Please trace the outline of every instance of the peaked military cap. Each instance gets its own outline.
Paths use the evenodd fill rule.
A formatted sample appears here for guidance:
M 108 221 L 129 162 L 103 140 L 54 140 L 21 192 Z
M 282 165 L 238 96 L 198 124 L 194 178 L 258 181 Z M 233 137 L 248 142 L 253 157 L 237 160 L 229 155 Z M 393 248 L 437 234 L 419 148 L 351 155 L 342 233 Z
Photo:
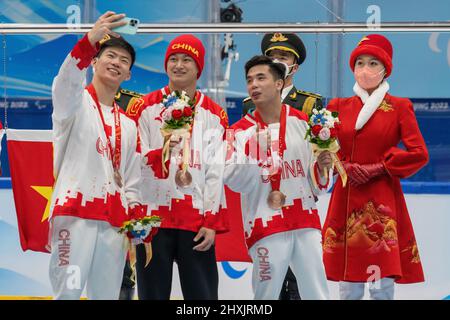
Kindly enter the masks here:
M 306 57 L 306 49 L 302 41 L 296 34 L 290 33 L 269 33 L 264 36 L 261 43 L 261 50 L 264 55 L 268 55 L 271 50 L 277 49 L 290 52 L 296 56 L 298 65 L 299 64 L 303 63 Z

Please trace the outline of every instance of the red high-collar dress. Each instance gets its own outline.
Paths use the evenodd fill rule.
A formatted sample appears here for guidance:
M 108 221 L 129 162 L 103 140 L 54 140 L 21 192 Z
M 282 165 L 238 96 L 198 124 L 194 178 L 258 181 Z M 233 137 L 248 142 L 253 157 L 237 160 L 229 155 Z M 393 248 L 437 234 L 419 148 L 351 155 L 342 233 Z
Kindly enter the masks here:
M 338 137 L 341 148 L 339 155 L 341 160 L 363 164 L 382 162 L 388 173 L 374 178 L 365 184 L 355 187 L 348 185 L 344 188 L 340 177 L 335 185 L 331 197 L 326 220 L 323 229 L 324 262 L 328 279 L 336 281 L 368 282 L 377 277 L 395 277 L 397 283 L 412 283 L 425 281 L 414 233 L 400 183 L 400 178 L 406 178 L 414 174 L 428 162 L 428 152 L 416 120 L 412 104 L 409 99 L 391 96 L 387 93 L 383 101 L 361 130 L 355 131 L 355 123 L 363 104 L 359 97 L 339 98 L 331 100 L 327 108 L 331 111 L 339 112 L 340 125 Z M 398 147 L 401 141 L 405 148 Z

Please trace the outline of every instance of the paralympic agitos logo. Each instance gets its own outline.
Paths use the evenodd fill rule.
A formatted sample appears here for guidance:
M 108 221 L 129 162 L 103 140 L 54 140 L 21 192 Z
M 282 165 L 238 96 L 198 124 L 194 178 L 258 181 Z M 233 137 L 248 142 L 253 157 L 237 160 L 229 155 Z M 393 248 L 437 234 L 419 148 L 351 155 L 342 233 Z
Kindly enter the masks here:
M 235 269 L 230 263 L 231 262 L 222 262 L 221 264 L 223 269 L 227 276 L 228 276 L 232 279 L 238 279 L 242 277 L 245 273 L 247 270 L 247 268 L 240 270 Z

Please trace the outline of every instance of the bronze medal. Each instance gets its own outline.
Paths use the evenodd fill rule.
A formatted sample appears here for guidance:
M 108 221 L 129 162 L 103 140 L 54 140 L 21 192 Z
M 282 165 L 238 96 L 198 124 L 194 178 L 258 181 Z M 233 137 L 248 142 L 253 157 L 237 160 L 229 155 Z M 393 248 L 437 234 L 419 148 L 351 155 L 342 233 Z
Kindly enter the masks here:
M 274 210 L 280 210 L 285 204 L 286 200 L 286 196 L 280 190 L 282 166 L 280 165 L 275 173 L 270 175 L 270 179 L 271 189 L 272 189 L 267 198 L 267 203 L 270 208 Z M 282 165 L 283 161 L 283 156 L 286 149 L 286 129 L 287 107 L 283 104 L 281 108 L 280 120 L 279 139 L 279 147 L 277 151 L 279 160 Z M 259 115 L 256 109 L 255 115 L 257 122 L 263 124 L 263 127 L 267 127 L 267 126 Z M 270 153 L 269 157 L 272 157 L 271 141 L 269 145 L 270 146 L 268 153 Z
M 272 190 L 269 194 L 267 201 L 269 207 L 274 210 L 278 210 L 282 208 L 284 205 L 286 200 L 286 196 L 280 191 L 276 190 Z
M 175 181 L 178 187 L 179 186 L 181 188 L 185 188 L 191 185 L 192 181 L 192 176 L 188 171 L 178 170 L 175 176 Z

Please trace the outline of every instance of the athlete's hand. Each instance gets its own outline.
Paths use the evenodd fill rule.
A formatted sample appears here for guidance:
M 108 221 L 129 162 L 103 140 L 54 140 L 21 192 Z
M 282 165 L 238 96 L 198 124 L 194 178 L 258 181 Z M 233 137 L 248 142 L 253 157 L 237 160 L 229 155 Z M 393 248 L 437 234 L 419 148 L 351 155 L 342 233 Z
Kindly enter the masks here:
M 122 20 L 125 16 L 125 14 L 117 14 L 111 11 L 109 11 L 100 16 L 96 22 L 93 27 L 88 33 L 88 39 L 92 46 L 95 47 L 96 43 L 103 39 L 105 35 L 109 35 L 117 38 L 121 36 L 110 29 L 126 25 L 126 21 Z
M 199 244 L 193 247 L 193 250 L 201 251 L 205 251 L 209 250 L 214 243 L 215 241 L 215 234 L 216 234 L 215 230 L 204 227 L 202 227 L 194 238 L 194 242 L 196 242 L 203 238 L 203 241 Z
M 320 153 L 317 159 L 317 163 L 320 171 L 320 174 L 322 174 L 324 169 L 328 171 L 331 168 L 332 164 L 332 160 L 331 153 L 328 151 L 324 151 Z
M 174 148 L 181 142 L 182 138 L 178 135 L 171 135 L 170 138 L 170 142 L 169 147 L 172 152 L 173 147 Z

